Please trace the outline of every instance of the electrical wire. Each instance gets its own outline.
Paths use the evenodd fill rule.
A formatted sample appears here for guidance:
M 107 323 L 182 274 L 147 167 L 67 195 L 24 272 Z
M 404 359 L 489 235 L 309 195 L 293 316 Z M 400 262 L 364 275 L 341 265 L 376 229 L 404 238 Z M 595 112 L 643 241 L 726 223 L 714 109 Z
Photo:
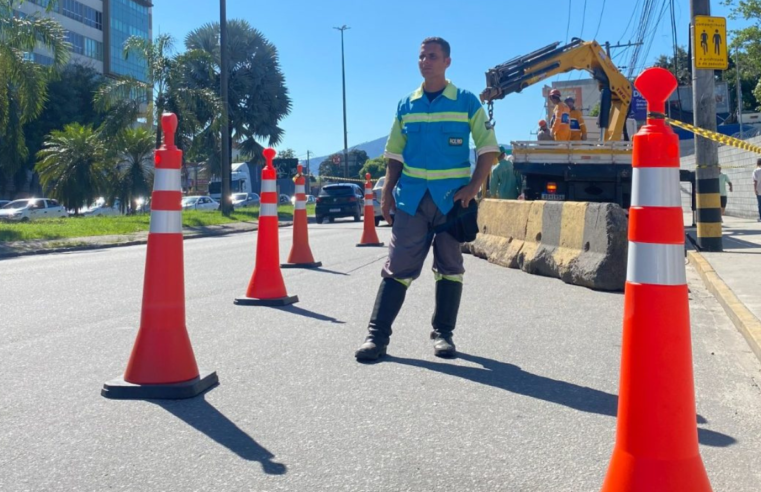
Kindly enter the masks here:
M 603 16 L 605 9 L 606 4 L 606 0 L 603 0 L 602 7 L 600 14 L 600 18 L 599 18 L 597 27 L 595 33 L 592 40 L 596 40 L 600 29 Z
M 585 23 L 586 12 L 587 4 L 587 0 L 584 0 L 582 17 L 582 21 L 580 33 L 580 38 L 584 40 L 583 35 Z
M 571 16 L 572 8 L 572 0 L 569 0 L 569 5 L 568 16 L 566 33 L 565 40 L 565 44 L 569 43 L 568 42 L 568 38 L 570 29 Z

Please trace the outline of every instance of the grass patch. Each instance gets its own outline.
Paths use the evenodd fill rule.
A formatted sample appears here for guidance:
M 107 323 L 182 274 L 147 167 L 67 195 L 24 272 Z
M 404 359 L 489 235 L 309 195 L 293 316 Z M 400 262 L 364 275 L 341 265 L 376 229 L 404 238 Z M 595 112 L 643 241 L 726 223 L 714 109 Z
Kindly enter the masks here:
M 111 235 L 125 235 L 149 230 L 150 220 L 150 213 L 128 216 L 87 217 L 51 219 L 20 223 L 0 222 L 0 242 L 61 239 L 66 238 Z M 196 228 L 235 222 L 254 222 L 258 220 L 259 207 L 246 207 L 235 210 L 229 218 L 224 216 L 218 211 L 183 211 L 183 227 L 191 227 Z M 293 205 L 282 205 L 277 208 L 280 220 L 293 220 Z M 308 205 L 307 210 L 309 215 L 314 215 L 314 205 Z

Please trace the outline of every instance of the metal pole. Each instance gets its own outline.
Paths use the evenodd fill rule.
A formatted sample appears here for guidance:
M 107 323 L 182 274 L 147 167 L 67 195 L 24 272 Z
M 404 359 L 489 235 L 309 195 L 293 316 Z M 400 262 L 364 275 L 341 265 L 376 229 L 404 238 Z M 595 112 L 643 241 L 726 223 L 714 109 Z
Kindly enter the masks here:
M 706 251 L 722 251 L 722 235 L 718 159 L 718 148 L 715 142 L 695 135 L 697 210 L 697 242 L 699 247 Z M 700 46 L 695 44 L 700 35 L 694 28 L 696 15 L 710 15 L 710 0 L 691 0 L 692 38 L 693 47 L 692 62 L 693 113 L 695 125 L 716 132 L 716 112 L 714 78 L 714 70 L 696 68 L 697 53 Z
M 341 46 L 342 68 L 343 105 L 343 116 L 344 138 L 344 148 L 343 152 L 344 162 L 344 178 L 348 178 L 348 147 L 347 128 L 346 105 L 346 93 L 345 74 L 344 51 L 344 31 L 350 28 L 344 24 L 342 27 L 334 27 L 334 29 L 341 31 Z
M 739 132 L 740 139 L 743 139 L 743 132 L 742 109 L 742 94 L 740 80 L 739 50 L 739 45 L 736 48 L 735 62 L 736 74 L 736 85 L 737 101 L 738 121 L 740 129 Z
M 222 103 L 221 147 L 221 172 L 222 176 L 221 199 L 221 208 L 223 215 L 230 215 L 232 207 L 230 199 L 230 180 L 231 176 L 229 148 L 230 144 L 229 126 L 228 117 L 229 113 L 228 102 L 228 61 L 226 11 L 226 0 L 220 0 L 220 51 L 221 55 L 220 66 L 220 96 Z

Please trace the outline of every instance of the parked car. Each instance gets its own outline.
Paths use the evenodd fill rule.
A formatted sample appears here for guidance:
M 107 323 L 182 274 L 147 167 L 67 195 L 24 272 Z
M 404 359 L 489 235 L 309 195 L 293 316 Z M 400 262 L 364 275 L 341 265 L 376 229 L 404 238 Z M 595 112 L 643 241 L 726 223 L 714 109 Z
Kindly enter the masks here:
M 360 221 L 363 214 L 363 189 L 357 185 L 352 183 L 338 183 L 324 186 L 317 197 L 315 213 L 317 223 L 322 223 L 326 217 L 332 223 L 336 217 L 353 217 L 355 222 Z
M 285 194 L 280 194 L 279 197 L 279 204 L 287 204 L 291 203 L 291 197 Z
M 235 207 L 242 207 L 260 205 L 260 196 L 255 193 L 235 193 L 231 195 L 232 201 L 232 205 Z
M 114 201 L 113 205 L 108 205 L 103 197 L 101 197 L 88 207 L 79 209 L 79 215 L 85 217 L 95 217 L 117 215 L 121 215 L 122 213 L 120 209 L 120 203 L 118 199 Z M 68 216 L 73 216 L 77 215 L 73 209 L 68 211 Z
M 219 210 L 219 202 L 208 196 L 187 196 L 182 198 L 182 206 L 183 210 Z
M 385 182 L 385 177 L 380 177 L 376 183 L 373 189 L 374 197 L 374 216 L 375 226 L 377 227 L 383 219 L 381 208 L 382 189 Z
M 42 198 L 31 198 L 27 199 L 14 200 L 3 207 L 0 211 L 0 220 L 13 221 L 19 221 L 23 222 L 46 218 L 54 218 L 67 217 L 67 210 L 55 200 Z
M 4 208 L 3 207 L 11 202 L 10 200 L 0 200 L 0 208 Z

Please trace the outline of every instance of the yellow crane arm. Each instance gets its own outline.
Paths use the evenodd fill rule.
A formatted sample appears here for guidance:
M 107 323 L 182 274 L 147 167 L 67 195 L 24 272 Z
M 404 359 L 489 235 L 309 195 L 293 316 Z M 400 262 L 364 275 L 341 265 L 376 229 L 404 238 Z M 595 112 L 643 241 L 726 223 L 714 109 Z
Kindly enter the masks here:
M 599 44 L 595 41 L 585 42 L 575 37 L 569 44 L 562 46 L 557 42 L 527 55 L 514 58 L 489 70 L 486 74 L 487 86 L 479 97 L 483 103 L 491 103 L 495 100 L 500 99 L 513 92 L 520 92 L 525 88 L 549 77 L 574 70 L 587 70 L 598 83 L 601 91 L 601 110 L 600 127 L 604 132 L 604 141 L 617 141 L 622 140 L 625 123 L 632 97 L 632 90 L 630 82 L 616 67 Z

